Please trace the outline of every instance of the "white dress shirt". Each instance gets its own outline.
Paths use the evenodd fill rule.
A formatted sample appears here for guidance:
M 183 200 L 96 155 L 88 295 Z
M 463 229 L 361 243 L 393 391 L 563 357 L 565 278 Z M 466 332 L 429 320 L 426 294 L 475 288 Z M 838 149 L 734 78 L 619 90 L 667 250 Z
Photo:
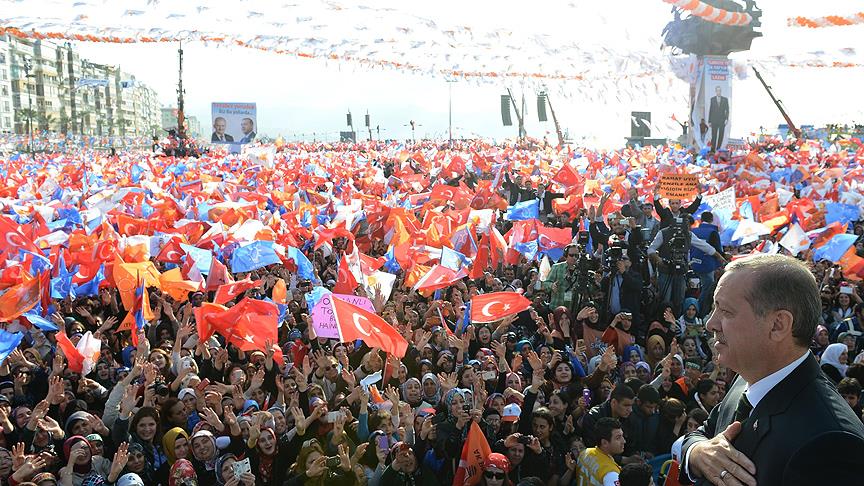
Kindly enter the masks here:
M 763 378 L 752 385 L 748 384 L 745 394 L 754 410 L 758 404 L 773 388 L 794 371 L 798 366 L 804 362 L 810 353 L 808 349 L 801 357 L 777 371 Z

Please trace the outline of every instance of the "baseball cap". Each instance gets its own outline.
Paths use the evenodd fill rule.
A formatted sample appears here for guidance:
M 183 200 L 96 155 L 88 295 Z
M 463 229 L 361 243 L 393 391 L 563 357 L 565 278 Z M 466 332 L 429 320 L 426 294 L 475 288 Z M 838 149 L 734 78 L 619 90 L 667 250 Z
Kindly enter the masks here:
M 521 409 L 519 405 L 515 404 L 509 404 L 504 407 L 503 413 L 501 419 L 504 422 L 514 422 L 518 420 L 521 414 Z
M 182 388 L 178 394 L 178 399 L 182 401 L 186 397 L 192 395 L 190 396 L 196 397 L 194 389 L 190 388 Z

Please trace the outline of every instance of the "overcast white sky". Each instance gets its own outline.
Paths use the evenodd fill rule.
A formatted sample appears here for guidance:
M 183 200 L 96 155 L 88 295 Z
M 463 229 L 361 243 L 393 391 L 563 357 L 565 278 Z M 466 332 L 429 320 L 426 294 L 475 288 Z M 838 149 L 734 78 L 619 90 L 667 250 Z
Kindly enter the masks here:
M 185 46 L 184 80 L 187 110 L 200 118 L 205 132 L 210 123 L 210 103 L 216 101 L 257 102 L 259 133 L 311 138 L 313 132 L 334 138 L 345 127 L 345 112 L 352 110 L 356 127 L 361 126 L 367 109 L 374 125 L 381 125 L 382 137 L 410 138 L 409 119 L 418 121 L 417 135 L 446 138 L 448 123 L 448 84 L 443 77 L 408 74 L 390 69 L 370 69 L 352 64 L 311 60 L 241 48 L 192 43 Z M 552 100 L 562 126 L 577 138 L 602 147 L 618 147 L 629 132 L 629 111 L 651 111 L 662 136 L 676 136 L 681 132 L 669 117 L 686 118 L 687 85 L 663 72 L 633 87 L 628 80 L 611 79 L 603 83 L 570 82 L 553 87 Z M 659 0 L 583 1 L 555 2 L 555 9 L 541 9 L 529 17 L 510 10 L 508 2 L 475 2 L 459 15 L 461 24 L 514 25 L 545 33 L 554 45 L 558 31 L 568 41 L 574 38 L 567 25 L 577 26 L 579 38 L 615 38 L 618 53 L 625 49 L 659 54 L 659 33 L 671 18 L 670 7 Z M 864 121 L 864 98 L 860 94 L 864 81 L 863 68 L 789 68 L 772 66 L 764 73 L 797 124 Z M 826 58 L 835 59 L 839 48 L 864 49 L 864 26 L 811 30 L 785 27 L 787 15 L 842 15 L 860 11 L 860 1 L 761 0 L 765 37 L 754 41 L 752 51 L 732 56 L 739 60 L 760 59 L 782 54 L 793 60 L 813 51 L 824 51 Z M 158 91 L 163 104 L 176 104 L 176 44 L 114 45 L 78 43 L 82 55 L 100 63 L 117 64 Z M 501 126 L 500 97 L 509 86 L 517 96 L 522 94 L 518 81 L 483 83 L 461 80 L 452 84 L 454 136 L 513 137 L 517 128 Z M 784 121 L 754 76 L 733 82 L 732 136 L 745 136 L 763 126 L 772 128 Z M 554 124 L 537 122 L 533 87 L 526 87 L 528 135 L 554 137 Z M 440 9 L 452 9 L 461 3 L 447 0 Z M 863 52 L 858 52 L 848 58 L 861 61 Z M 557 57 L 551 53 L 547 62 L 554 65 Z

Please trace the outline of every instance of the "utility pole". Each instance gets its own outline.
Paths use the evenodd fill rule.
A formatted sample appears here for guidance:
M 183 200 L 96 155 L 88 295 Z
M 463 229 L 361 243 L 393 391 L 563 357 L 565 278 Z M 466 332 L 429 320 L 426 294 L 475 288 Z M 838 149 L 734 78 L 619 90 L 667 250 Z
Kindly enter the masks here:
M 184 94 L 185 92 L 183 88 L 182 78 L 183 64 L 183 56 L 182 41 L 180 41 L 178 51 L 179 59 L 178 82 L 178 86 L 177 90 L 178 98 L 177 125 L 177 129 L 178 139 L 180 139 L 182 144 L 186 137 L 185 128 L 184 99 Z
M 452 86 L 455 80 L 447 80 L 448 86 L 448 118 L 449 140 L 451 147 L 453 140 L 452 123 Z
M 30 72 L 32 68 L 32 59 L 28 57 L 24 57 L 23 60 L 24 63 L 25 77 L 27 83 L 28 97 L 28 128 L 29 136 L 28 147 L 31 154 L 33 153 L 33 128 L 32 123 L 33 119 L 32 100 L 32 89 L 30 81 Z

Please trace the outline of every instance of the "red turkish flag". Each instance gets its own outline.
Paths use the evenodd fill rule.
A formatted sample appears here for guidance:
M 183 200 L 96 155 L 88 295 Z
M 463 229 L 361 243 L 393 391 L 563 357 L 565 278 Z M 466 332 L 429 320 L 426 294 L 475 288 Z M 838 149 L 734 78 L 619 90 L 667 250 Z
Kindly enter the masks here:
M 156 258 L 157 261 L 178 264 L 182 263 L 182 257 L 185 253 L 181 246 L 182 241 L 178 238 L 171 238 L 162 248 Z
M 84 359 L 83 355 L 76 349 L 75 345 L 71 342 L 63 331 L 61 331 L 56 334 L 56 340 L 58 345 L 62 350 L 65 357 L 68 363 L 68 368 L 72 371 L 78 373 L 82 373 Z
M 275 303 L 247 298 L 223 312 L 213 312 L 205 319 L 212 329 L 220 333 L 232 344 L 244 351 L 260 350 L 266 353 L 267 342 L 271 343 L 274 353 L 274 359 L 282 365 L 283 359 L 282 352 L 278 345 L 278 326 L 279 310 Z
M 557 182 L 563 186 L 568 187 L 576 185 L 581 179 L 579 175 L 570 165 L 565 163 L 552 180 L 555 182 Z
M 217 289 L 221 286 L 234 283 L 233 279 L 229 273 L 225 265 L 221 263 L 216 257 L 211 259 L 211 264 L 206 281 L 206 291 L 211 291 Z
M 451 269 L 440 265 L 435 265 L 422 277 L 416 283 L 413 288 L 416 291 L 424 291 L 431 292 L 438 289 L 445 288 L 464 277 L 464 272 L 457 273 Z
M 344 254 L 340 261 L 337 277 L 337 281 L 333 291 L 336 293 L 353 295 L 354 291 L 357 287 L 358 283 L 355 278 L 348 265 L 348 256 Z
M 255 288 L 260 286 L 262 280 L 251 281 L 248 276 L 246 279 L 240 281 L 222 285 L 219 286 L 214 297 L 214 303 L 221 305 L 223 305 L 238 295 L 250 289 Z
M 365 342 L 370 347 L 376 347 L 387 353 L 403 358 L 406 354 L 408 343 L 394 328 L 377 315 L 339 299 L 332 299 L 332 307 L 342 342 L 353 341 L 359 339 Z
M 205 302 L 200 307 L 196 307 L 193 311 L 200 342 L 206 341 L 213 335 L 214 329 L 210 322 L 210 317 L 227 311 L 227 308 L 221 305 Z
M 479 323 L 487 323 L 497 321 L 527 309 L 531 306 L 531 302 L 526 298 L 520 294 L 515 292 L 496 292 L 494 293 L 475 295 L 471 301 L 471 321 Z
M 4 215 L 0 215 L 0 234 L 2 234 L 2 240 L 0 240 L 0 250 L 6 251 L 10 258 L 18 255 L 18 249 L 24 249 L 40 255 L 42 254 L 40 250 L 30 238 L 26 237 L 20 229 L 18 223 L 12 219 Z

